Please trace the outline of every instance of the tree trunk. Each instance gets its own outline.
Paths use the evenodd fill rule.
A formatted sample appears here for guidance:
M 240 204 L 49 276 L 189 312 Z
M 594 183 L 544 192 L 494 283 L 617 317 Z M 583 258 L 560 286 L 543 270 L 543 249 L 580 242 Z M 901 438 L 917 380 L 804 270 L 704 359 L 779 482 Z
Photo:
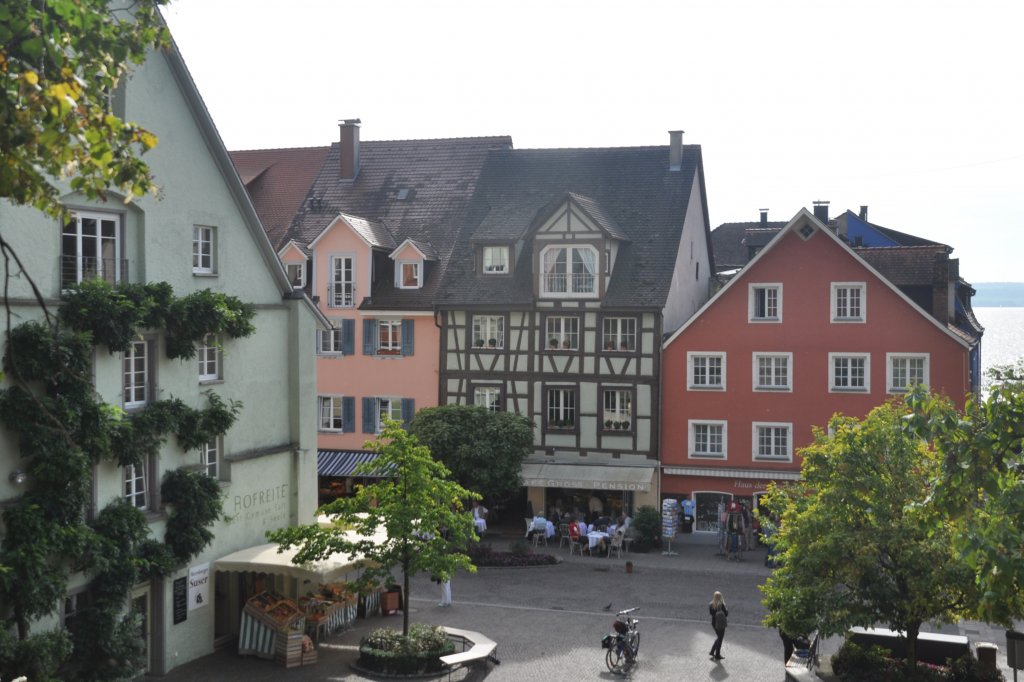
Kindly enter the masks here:
M 18 638 L 20 642 L 27 639 L 29 634 L 28 622 L 24 615 L 23 610 L 19 607 L 15 607 L 15 618 L 17 625 Z
M 921 622 L 916 622 L 907 624 L 906 637 L 907 642 L 906 647 L 906 668 L 908 671 L 916 669 L 917 664 L 916 646 L 920 629 Z
M 403 637 L 408 637 L 409 629 L 409 588 L 410 584 L 409 569 L 409 561 L 407 560 L 402 562 L 404 583 L 403 588 L 402 602 L 403 610 Z

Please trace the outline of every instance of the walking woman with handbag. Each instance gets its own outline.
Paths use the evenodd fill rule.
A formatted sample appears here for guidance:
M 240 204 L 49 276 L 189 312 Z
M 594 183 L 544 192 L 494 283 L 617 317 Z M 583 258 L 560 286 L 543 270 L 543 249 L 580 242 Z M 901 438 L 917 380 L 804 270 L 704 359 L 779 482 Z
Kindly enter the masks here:
M 713 644 L 709 655 L 718 662 L 724 658 L 721 654 L 721 647 L 727 625 L 727 620 L 728 612 L 722 592 L 716 591 L 713 595 L 709 608 L 713 628 L 716 634 L 716 638 Z

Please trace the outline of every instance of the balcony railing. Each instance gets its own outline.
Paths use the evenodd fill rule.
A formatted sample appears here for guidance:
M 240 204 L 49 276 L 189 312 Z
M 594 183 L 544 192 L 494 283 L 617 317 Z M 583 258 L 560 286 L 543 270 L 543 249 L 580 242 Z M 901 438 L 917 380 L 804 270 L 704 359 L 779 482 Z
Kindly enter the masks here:
M 346 283 L 332 283 L 328 285 L 328 299 L 330 307 L 350 307 L 354 306 L 355 290 L 354 284 Z
M 86 280 L 93 279 L 101 279 L 111 284 L 128 281 L 128 259 L 101 258 L 78 256 L 71 256 L 61 256 L 60 262 L 61 282 L 61 288 L 65 289 Z
M 565 273 L 547 273 L 543 275 L 544 281 L 544 293 L 563 293 L 586 294 L 595 292 L 595 275 L 588 273 L 574 273 L 570 275 Z

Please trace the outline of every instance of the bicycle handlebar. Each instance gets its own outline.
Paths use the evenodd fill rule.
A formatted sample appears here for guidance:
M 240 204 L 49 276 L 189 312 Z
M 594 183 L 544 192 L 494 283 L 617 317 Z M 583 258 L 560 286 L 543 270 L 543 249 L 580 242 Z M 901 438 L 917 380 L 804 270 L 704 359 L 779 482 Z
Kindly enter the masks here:
M 640 607 L 633 607 L 628 609 L 620 611 L 616 614 L 619 616 L 625 615 L 633 612 L 639 610 Z

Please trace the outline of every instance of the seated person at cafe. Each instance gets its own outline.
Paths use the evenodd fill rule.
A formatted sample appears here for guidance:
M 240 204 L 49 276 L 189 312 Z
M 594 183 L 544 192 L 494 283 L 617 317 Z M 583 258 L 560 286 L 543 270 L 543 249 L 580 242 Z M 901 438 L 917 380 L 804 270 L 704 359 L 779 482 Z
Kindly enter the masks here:
M 532 539 L 533 535 L 540 532 L 545 537 L 550 537 L 554 535 L 553 525 L 541 514 L 538 515 L 534 516 L 531 528 L 527 531 L 526 536 L 527 539 Z M 550 535 L 549 532 L 549 526 L 550 528 Z
M 488 513 L 488 509 L 482 505 L 475 499 L 472 503 L 472 513 L 474 521 L 474 525 L 477 533 L 482 535 L 487 529 L 486 518 Z

